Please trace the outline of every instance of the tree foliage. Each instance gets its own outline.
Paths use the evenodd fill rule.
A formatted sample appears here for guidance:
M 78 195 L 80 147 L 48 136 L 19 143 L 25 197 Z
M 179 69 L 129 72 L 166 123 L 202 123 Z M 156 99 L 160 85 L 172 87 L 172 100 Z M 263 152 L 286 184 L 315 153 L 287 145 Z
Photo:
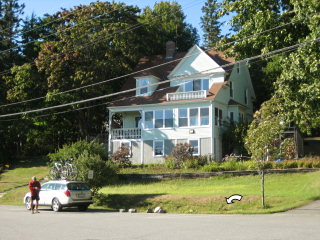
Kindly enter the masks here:
M 218 43 L 221 38 L 221 27 L 222 23 L 219 21 L 220 17 L 219 13 L 220 9 L 220 5 L 217 0 L 207 0 L 202 8 L 202 11 L 205 15 L 201 17 L 201 26 L 204 32 L 204 45 L 207 47 L 211 47 Z
M 195 44 L 198 43 L 199 37 L 196 28 L 193 27 L 185 21 L 186 17 L 182 10 L 181 5 L 176 2 L 161 1 L 161 2 L 155 4 L 153 8 L 147 7 L 143 10 L 143 12 L 140 16 L 140 22 L 144 24 L 147 32 L 144 42 L 145 42 L 146 52 L 147 55 L 160 54 L 165 53 L 165 43 L 170 40 L 175 42 L 178 51 L 186 51 Z

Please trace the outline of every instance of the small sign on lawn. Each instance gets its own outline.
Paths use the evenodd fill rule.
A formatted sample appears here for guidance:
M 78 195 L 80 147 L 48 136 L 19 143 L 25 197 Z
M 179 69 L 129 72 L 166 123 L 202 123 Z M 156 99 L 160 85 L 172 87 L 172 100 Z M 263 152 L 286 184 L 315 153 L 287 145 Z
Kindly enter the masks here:
M 88 179 L 93 179 L 93 170 L 89 170 L 88 173 Z

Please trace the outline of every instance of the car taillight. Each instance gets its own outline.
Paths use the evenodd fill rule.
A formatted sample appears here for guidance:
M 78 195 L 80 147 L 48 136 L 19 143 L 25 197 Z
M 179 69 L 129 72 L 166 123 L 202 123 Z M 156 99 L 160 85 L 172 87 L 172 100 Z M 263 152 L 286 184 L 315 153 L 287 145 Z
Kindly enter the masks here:
M 70 197 L 70 195 L 71 195 L 69 190 L 67 190 L 63 193 L 68 197 Z

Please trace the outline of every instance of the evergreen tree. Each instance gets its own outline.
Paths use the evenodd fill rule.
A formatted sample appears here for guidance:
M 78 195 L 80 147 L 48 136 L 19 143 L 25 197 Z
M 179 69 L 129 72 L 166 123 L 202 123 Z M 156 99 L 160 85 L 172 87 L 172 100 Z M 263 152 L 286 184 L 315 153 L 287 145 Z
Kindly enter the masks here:
M 202 8 L 202 13 L 203 11 L 204 15 L 201 19 L 201 26 L 204 32 L 204 46 L 207 47 L 211 47 L 215 45 L 221 38 L 221 27 L 222 23 L 219 20 L 219 16 L 220 4 L 216 1 L 218 0 L 207 0 L 205 4 Z

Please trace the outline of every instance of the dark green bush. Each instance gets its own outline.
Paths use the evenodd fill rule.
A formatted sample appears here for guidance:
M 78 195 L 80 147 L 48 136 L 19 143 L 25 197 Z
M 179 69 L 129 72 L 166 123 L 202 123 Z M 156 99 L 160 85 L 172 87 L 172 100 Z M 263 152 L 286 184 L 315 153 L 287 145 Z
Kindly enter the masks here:
M 99 155 L 95 154 L 91 154 L 85 150 L 78 158 L 76 161 L 76 165 L 78 172 L 78 179 L 87 183 L 89 187 L 93 190 L 94 194 L 98 192 L 100 188 L 108 184 L 114 183 L 117 179 L 117 170 L 116 166 L 108 161 L 107 162 L 103 161 Z M 93 171 L 93 178 L 91 179 L 88 178 L 88 173 L 89 169 Z
M 90 155 L 95 154 L 95 155 L 99 155 L 102 160 L 106 161 L 107 159 L 107 152 L 105 148 L 104 144 L 94 141 L 88 142 L 84 140 L 80 140 L 72 144 L 66 145 L 65 145 L 57 151 L 53 153 L 48 154 L 48 156 L 52 162 L 69 159 L 71 158 L 76 159 L 85 151 L 87 151 Z
M 219 163 L 217 162 L 211 162 L 211 163 L 204 165 L 201 169 L 201 171 L 206 172 L 213 172 L 222 171 L 223 169 L 221 168 Z

